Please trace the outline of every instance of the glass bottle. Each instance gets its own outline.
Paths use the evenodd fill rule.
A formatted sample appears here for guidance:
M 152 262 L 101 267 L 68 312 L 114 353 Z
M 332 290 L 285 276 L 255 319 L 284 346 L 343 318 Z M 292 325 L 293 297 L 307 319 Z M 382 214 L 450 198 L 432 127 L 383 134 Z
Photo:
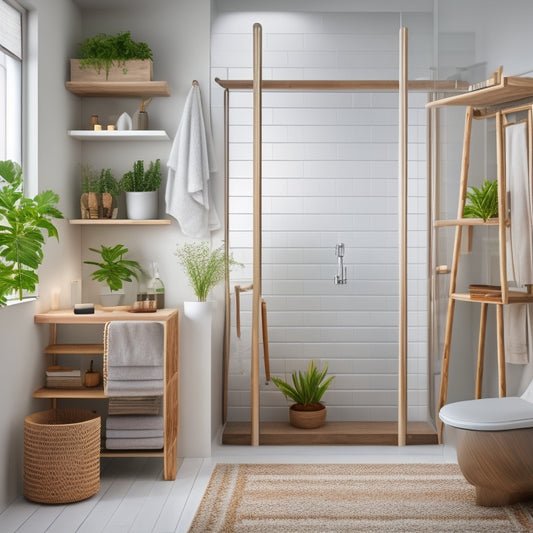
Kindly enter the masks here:
M 151 293 L 155 294 L 157 306 L 157 309 L 163 309 L 165 306 L 165 290 L 164 285 L 160 277 L 158 265 L 155 261 L 152 263 L 153 273 L 153 277 L 151 281 L 149 289 Z

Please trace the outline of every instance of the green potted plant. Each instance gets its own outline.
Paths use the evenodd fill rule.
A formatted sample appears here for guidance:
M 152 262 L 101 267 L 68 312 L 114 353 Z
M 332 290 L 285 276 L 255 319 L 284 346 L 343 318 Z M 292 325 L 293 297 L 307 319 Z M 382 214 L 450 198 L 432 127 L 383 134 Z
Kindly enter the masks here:
M 71 81 L 151 81 L 153 72 L 152 52 L 149 46 L 143 42 L 137 42 L 132 39 L 130 31 L 126 31 L 113 35 L 102 33 L 86 38 L 79 46 L 79 59 L 71 59 Z
M 223 245 L 215 249 L 211 250 L 208 241 L 200 241 L 193 243 L 187 243 L 178 248 L 176 252 L 179 264 L 183 267 L 190 284 L 194 291 L 198 302 L 205 302 L 211 289 L 223 280 L 225 276 L 226 267 L 239 266 L 244 266 L 233 259 L 233 256 L 226 256 Z
M 106 283 L 109 290 L 108 293 L 102 293 L 100 297 L 102 305 L 107 306 L 119 305 L 122 294 L 123 282 L 130 282 L 138 278 L 143 271 L 141 267 L 137 261 L 125 259 L 124 256 L 129 250 L 122 244 L 109 247 L 101 245 L 100 249 L 93 248 L 89 248 L 90 251 L 100 255 L 101 261 L 84 261 L 85 264 L 92 265 L 98 267 L 91 275 L 92 279 L 97 281 Z
M 473 186 L 469 187 L 466 194 L 467 201 L 463 211 L 463 218 L 481 218 L 485 221 L 498 216 L 498 189 L 497 180 L 490 181 L 485 178 L 480 189 Z
M 273 382 L 281 391 L 284 395 L 295 403 L 289 407 L 289 418 L 290 424 L 296 427 L 307 429 L 321 427 L 325 423 L 327 411 L 326 407 L 321 401 L 323 395 L 328 388 L 334 378 L 334 375 L 326 379 L 328 365 L 320 372 L 319 372 L 312 359 L 305 373 L 300 371 L 292 373 L 292 384 L 275 377 L 271 378 Z
M 116 200 L 120 193 L 120 186 L 109 169 L 102 169 L 99 174 L 88 165 L 82 166 L 82 193 L 80 201 L 82 219 L 116 218 L 117 213 Z
M 120 187 L 126 194 L 126 203 L 127 217 L 130 219 L 137 219 L 144 220 L 157 218 L 158 214 L 158 190 L 161 185 L 162 179 L 160 164 L 160 159 L 149 163 L 148 169 L 145 170 L 144 161 L 140 159 L 133 164 L 133 169 L 125 173 L 120 181 Z
M 45 243 L 45 235 L 59 239 L 57 230 L 51 219 L 62 219 L 64 215 L 55 207 L 59 200 L 59 196 L 51 190 L 44 191 L 30 198 L 24 196 L 22 170 L 19 164 L 12 161 L 0 161 L 0 306 L 5 306 L 8 298 L 13 294 L 17 295 L 19 300 L 23 299 L 24 291 L 35 292 L 36 286 L 39 281 L 37 270 L 43 259 L 43 247 Z

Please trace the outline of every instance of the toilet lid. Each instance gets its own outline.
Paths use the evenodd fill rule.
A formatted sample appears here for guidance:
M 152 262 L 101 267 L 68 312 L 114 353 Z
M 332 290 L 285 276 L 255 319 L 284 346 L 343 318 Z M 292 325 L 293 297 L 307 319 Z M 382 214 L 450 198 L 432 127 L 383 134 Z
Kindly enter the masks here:
M 443 406 L 439 413 L 439 417 L 444 423 L 457 428 L 482 431 L 499 431 L 533 427 L 533 403 L 518 397 L 508 397 L 506 398 L 489 398 L 457 402 Z

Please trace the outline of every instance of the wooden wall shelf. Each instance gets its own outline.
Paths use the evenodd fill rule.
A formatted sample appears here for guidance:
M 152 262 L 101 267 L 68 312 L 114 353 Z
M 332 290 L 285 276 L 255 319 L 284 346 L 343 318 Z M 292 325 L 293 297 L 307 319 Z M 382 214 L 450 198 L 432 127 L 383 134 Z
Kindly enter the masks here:
M 502 77 L 501 83 L 497 85 L 452 96 L 434 101 L 425 105 L 429 108 L 435 108 L 445 106 L 470 106 L 479 108 L 484 107 L 500 105 L 508 103 L 533 96 L 533 78 L 519 77 Z
M 140 98 L 152 96 L 171 96 L 167 81 L 131 82 L 76 82 L 66 81 L 66 88 L 75 95 L 89 97 L 136 97 Z
M 68 135 L 78 140 L 87 141 L 101 141 L 105 142 L 114 141 L 168 141 L 169 139 L 168 134 L 163 130 L 143 130 L 111 131 L 73 130 L 69 130 Z
M 92 225 L 96 226 L 107 225 L 170 225 L 172 220 L 168 219 L 139 220 L 132 219 L 70 219 L 68 223 L 75 225 L 86 225 L 90 226 Z

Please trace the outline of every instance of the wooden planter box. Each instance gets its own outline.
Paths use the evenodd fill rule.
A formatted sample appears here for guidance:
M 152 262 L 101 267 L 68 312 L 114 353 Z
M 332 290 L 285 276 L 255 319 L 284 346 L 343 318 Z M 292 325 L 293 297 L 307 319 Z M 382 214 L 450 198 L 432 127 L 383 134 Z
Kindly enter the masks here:
M 135 60 L 127 61 L 124 67 L 120 66 L 112 66 L 106 79 L 106 71 L 102 68 L 99 74 L 93 67 L 80 68 L 79 63 L 80 59 L 70 59 L 70 81 L 77 82 L 99 82 L 106 81 L 115 82 L 119 81 L 130 82 L 152 81 L 153 75 L 153 60 Z

